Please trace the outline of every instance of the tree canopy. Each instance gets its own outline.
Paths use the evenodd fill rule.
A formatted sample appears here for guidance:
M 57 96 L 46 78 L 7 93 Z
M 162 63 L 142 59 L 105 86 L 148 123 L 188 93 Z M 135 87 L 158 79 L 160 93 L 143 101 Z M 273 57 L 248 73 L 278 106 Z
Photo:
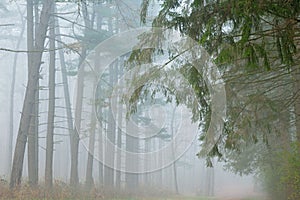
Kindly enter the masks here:
M 283 159 L 282 152 L 288 152 L 292 155 L 300 155 L 295 149 L 290 147 L 292 143 L 300 141 L 299 106 L 300 98 L 299 94 L 300 82 L 299 64 L 300 32 L 300 2 L 296 0 L 242 0 L 238 1 L 230 0 L 164 0 L 159 2 L 161 6 L 158 16 L 154 20 L 152 26 L 157 27 L 162 27 L 179 30 L 183 35 L 193 38 L 208 51 L 222 73 L 226 84 L 227 114 L 224 128 L 218 143 L 208 156 L 217 156 L 227 162 L 227 167 L 236 172 L 242 173 L 252 173 L 258 170 L 262 172 L 265 177 L 266 173 L 271 180 L 269 172 L 278 178 L 271 181 L 283 181 L 282 176 L 286 176 L 291 169 L 293 164 L 284 166 L 280 165 L 274 168 L 277 162 L 284 163 L 292 162 Z M 146 23 L 148 8 L 151 4 L 151 0 L 144 0 L 142 6 L 141 21 Z M 297 198 L 297 194 L 297 186 L 288 181 L 284 183 L 292 185 L 287 194 L 290 198 Z M 202 89 L 198 85 L 203 81 L 196 78 L 196 81 L 190 81 L 194 88 Z M 191 72 L 189 76 L 191 80 L 200 75 Z M 276 198 L 288 198 L 281 195 Z M 205 133 L 200 139 L 205 139 Z M 278 171 L 287 173 L 281 175 Z M 272 189 L 282 192 L 284 190 Z M 269 156 L 274 157 L 273 161 Z M 265 168 L 269 169 L 268 174 Z
M 210 1 L 193 0 L 195 1 L 172 0 L 161 1 L 161 9 L 158 15 L 153 22 L 153 26 L 160 26 L 177 29 L 183 34 L 188 36 L 199 42 L 211 54 L 219 68 L 223 71 L 227 86 L 227 96 L 232 100 L 236 99 L 228 104 L 229 108 L 236 108 L 231 110 L 227 120 L 237 121 L 237 117 L 243 117 L 236 109 L 238 109 L 246 115 L 247 111 L 247 106 L 252 106 L 248 113 L 253 112 L 255 107 L 261 111 L 262 107 L 266 108 L 273 109 L 273 115 L 279 112 L 289 109 L 289 105 L 294 104 L 298 98 L 298 94 L 292 89 L 298 82 L 297 76 L 299 54 L 297 54 L 299 47 L 299 16 L 300 12 L 299 1 L 220 1 L 216 0 Z M 147 15 L 147 11 L 150 1 L 144 0 L 141 13 L 141 19 L 145 24 Z M 226 126 L 224 132 L 228 131 L 230 126 L 235 126 L 239 123 L 234 122 L 230 125 Z M 199 83 L 199 77 L 197 80 L 190 83 L 197 87 Z M 195 73 L 190 73 L 190 81 L 196 78 Z M 253 141 L 257 141 L 257 134 L 251 136 Z M 234 147 L 234 145 L 225 144 L 225 147 Z M 248 117 L 248 121 L 255 122 Z M 264 121 L 263 118 L 256 121 Z
M 211 0 L 207 1 L 201 0 L 188 1 L 180 0 L 167 0 L 162 3 L 162 7 L 157 18 L 154 20 L 153 25 L 174 28 L 200 42 L 211 53 L 218 56 L 217 60 L 219 64 L 234 62 L 238 62 L 242 59 L 246 60 L 249 67 L 264 67 L 268 69 L 275 67 L 274 64 L 282 64 L 289 65 L 296 63 L 297 57 L 296 51 L 299 44 L 299 14 L 300 10 L 299 1 L 284 1 L 280 0 L 274 1 L 249 0 L 235 1 L 231 1 Z M 147 14 L 147 8 L 149 5 L 149 0 L 143 0 L 143 9 L 141 13 L 141 20 L 145 22 Z

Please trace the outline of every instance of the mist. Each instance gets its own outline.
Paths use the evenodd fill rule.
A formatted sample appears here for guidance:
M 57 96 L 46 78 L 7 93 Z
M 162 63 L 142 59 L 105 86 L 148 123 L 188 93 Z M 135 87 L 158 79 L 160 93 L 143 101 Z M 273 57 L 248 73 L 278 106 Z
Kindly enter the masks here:
M 266 199 L 267 193 L 257 162 L 268 150 L 260 140 L 264 140 L 263 136 L 257 135 L 258 142 L 250 144 L 239 138 L 241 149 L 235 148 L 233 142 L 228 144 L 229 135 L 226 131 L 227 114 L 231 114 L 230 105 L 239 101 L 232 101 L 229 97 L 236 88 L 237 97 L 243 96 L 238 87 L 230 88 L 226 81 L 226 70 L 218 70 L 211 55 L 193 39 L 182 34 L 179 30 L 162 28 L 151 29 L 152 22 L 159 14 L 162 4 L 156 1 L 149 3 L 145 23 L 141 23 L 142 0 L 103 1 L 57 1 L 43 0 L 12 1 L 0 0 L 0 55 L 1 59 L 0 66 L 0 123 L 2 138 L 0 142 L 0 174 L 1 178 L 0 198 L 19 198 L 12 191 L 17 188 L 24 188 L 20 191 L 43 191 L 47 199 L 58 198 L 58 188 L 67 191 L 61 198 L 94 199 L 132 198 L 137 199 L 203 199 L 244 199 L 249 198 Z M 26 198 L 43 199 L 40 195 L 19 197 Z M 251 149 L 263 149 L 261 154 Z M 184 2 L 182 9 L 190 4 Z

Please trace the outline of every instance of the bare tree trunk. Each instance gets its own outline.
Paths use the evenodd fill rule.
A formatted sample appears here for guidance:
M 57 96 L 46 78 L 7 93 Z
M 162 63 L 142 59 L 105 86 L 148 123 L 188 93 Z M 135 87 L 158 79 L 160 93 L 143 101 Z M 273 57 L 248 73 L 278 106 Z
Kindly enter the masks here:
M 100 119 L 99 121 L 99 125 L 98 142 L 98 152 L 99 156 L 98 169 L 99 176 L 98 179 L 100 186 L 103 186 L 104 182 L 103 169 L 103 154 L 104 156 L 103 147 L 103 127 L 102 119 Z M 102 117 L 103 115 L 102 108 L 103 107 L 99 106 L 98 110 L 97 114 L 98 112 Z
M 91 189 L 94 185 L 93 172 L 93 161 L 94 157 L 95 141 L 95 134 L 96 124 L 95 107 L 95 103 L 97 102 L 92 102 L 92 109 L 91 114 L 92 114 L 91 118 L 90 131 L 89 142 L 88 157 L 86 173 L 86 185 L 87 189 Z M 94 83 L 93 90 L 93 94 L 94 92 L 96 87 L 96 83 Z
M 29 184 L 31 187 L 35 187 L 38 183 L 38 127 L 39 119 L 38 121 L 39 109 L 39 81 L 38 79 L 35 93 L 35 100 L 32 113 L 29 130 L 28 137 L 28 174 Z M 28 46 L 31 50 L 32 52 L 34 49 L 34 38 L 36 38 L 36 33 L 34 33 L 34 27 L 37 28 L 38 18 L 38 12 L 36 8 L 38 7 L 38 2 L 34 1 L 35 4 L 30 8 L 30 14 L 28 19 L 26 20 L 30 20 L 30 24 L 28 21 L 28 33 L 27 31 Z M 35 13 L 35 18 L 33 18 L 33 8 Z M 35 32 L 37 32 L 36 29 Z
M 95 140 L 95 125 L 96 121 L 94 116 L 91 123 L 93 123 L 91 128 L 89 141 L 88 158 L 87 164 L 86 177 L 86 186 L 89 190 L 90 189 L 94 186 L 93 171 L 94 148 Z
M 70 183 L 71 187 L 75 188 L 79 185 L 78 164 L 78 158 L 79 144 L 80 138 L 79 136 L 81 125 L 82 106 L 83 100 L 83 93 L 84 87 L 83 89 L 84 81 L 84 73 L 85 67 L 83 63 L 85 58 L 86 58 L 86 50 L 84 46 L 81 53 L 81 55 L 79 64 L 80 68 L 78 69 L 77 90 L 76 96 L 75 113 L 75 124 L 70 138 L 71 146 L 71 166 Z
M 35 127 L 39 125 L 37 124 L 36 124 L 38 116 L 38 91 L 39 80 L 37 83 L 35 94 L 35 100 L 33 108 L 32 116 L 31 117 L 29 130 L 28 137 L 28 171 L 29 183 L 32 187 L 33 186 L 37 184 L 37 177 L 35 173 L 36 171 L 35 166 L 36 168 L 35 164 L 37 161 L 35 142 L 36 143 L 37 130 Z M 33 51 L 34 49 L 34 28 L 33 7 L 33 2 L 31 1 L 27 8 L 27 45 L 28 51 Z M 32 63 L 32 58 L 31 56 L 28 60 L 30 66 Z
M 44 44 L 46 36 L 47 29 L 50 16 L 51 5 L 53 4 L 53 0 L 45 0 L 43 4 L 41 13 L 39 26 L 37 27 L 37 31 L 40 35 L 35 40 L 34 53 L 28 53 L 28 78 L 26 91 L 25 96 L 19 128 L 16 144 L 15 150 L 10 181 L 10 189 L 20 185 L 22 175 L 23 165 L 25 150 L 31 117 L 33 113 L 33 107 L 35 102 L 35 98 L 36 88 L 39 78 L 39 71 L 41 63 L 41 60 L 44 48 Z M 32 7 L 32 0 L 27 0 L 29 14 Z
M 94 157 L 95 143 L 95 134 L 96 124 L 95 107 L 96 102 L 92 102 L 92 109 L 91 124 L 89 142 L 88 159 L 87 163 L 86 178 L 86 186 L 89 190 L 94 184 L 93 173 L 93 166 L 94 162 L 93 161 Z M 83 13 L 84 15 L 85 24 L 90 30 L 91 28 L 92 30 L 96 15 L 96 5 L 99 3 L 94 1 L 93 6 L 93 11 L 91 15 L 92 16 L 89 16 L 86 5 L 84 5 Z M 99 81 L 95 79 L 93 85 L 93 94 L 96 90 L 97 86 L 97 81 Z M 97 20 L 98 21 L 95 22 L 100 23 L 102 22 Z M 99 27 L 100 26 L 96 27 L 99 28 Z
M 163 169 L 159 169 L 157 172 L 158 178 L 157 176 L 158 181 L 158 185 L 156 186 L 160 187 L 163 186 Z M 162 151 L 160 151 L 158 157 L 158 163 L 163 163 L 163 155 Z M 162 139 L 160 138 L 158 141 L 158 149 L 162 149 L 163 147 Z
M 208 196 L 213 196 L 214 194 L 214 168 L 212 167 L 210 167 L 206 169 L 206 180 L 205 195 Z
M 137 191 L 138 187 L 138 174 L 134 173 L 131 173 L 127 172 L 125 175 L 126 187 L 129 191 Z M 138 152 L 138 147 L 139 143 L 138 139 L 133 137 L 129 135 L 126 135 L 126 151 L 131 152 Z M 129 160 L 127 157 L 126 159 L 126 166 L 125 166 L 127 170 L 125 171 L 127 171 L 137 168 L 137 167 L 139 164 L 139 163 L 138 159 L 134 160 Z M 132 129 L 128 124 L 127 122 L 126 125 L 126 131 L 127 133 L 131 133 Z
M 176 194 L 179 194 L 178 184 L 177 177 L 177 171 L 176 164 L 175 151 L 176 145 L 175 141 L 177 140 L 174 139 L 175 131 L 174 129 L 177 129 L 174 127 L 175 125 L 174 121 L 176 108 L 175 106 L 172 113 L 171 124 L 171 131 L 172 147 L 172 154 L 174 162 L 173 165 L 173 170 L 174 182 Z
M 146 154 L 151 151 L 151 139 L 147 138 L 146 140 L 145 138 L 145 151 L 146 153 L 144 157 L 144 171 L 145 169 L 146 173 L 144 173 L 144 185 L 147 187 L 151 186 L 151 177 L 152 173 L 148 173 L 147 170 L 148 169 L 152 168 L 150 167 L 151 163 L 149 160 L 148 158 L 147 160 L 147 156 Z
M 28 137 L 28 174 L 29 184 L 32 188 L 33 187 L 37 186 L 38 182 L 38 130 L 39 116 L 38 118 L 39 112 L 39 81 L 37 84 L 35 98 L 35 104 L 33 108 L 33 113 L 31 119 Z
M 75 124 L 70 138 L 71 146 L 71 166 L 70 183 L 71 187 L 77 188 L 75 187 L 77 187 L 79 183 L 78 168 L 78 159 L 79 139 L 80 141 L 79 134 L 81 121 L 82 103 L 83 94 L 84 70 L 84 65 L 78 70 L 77 91 L 76 97 L 75 114 Z
M 14 97 L 15 89 L 16 75 L 16 71 L 18 56 L 20 54 L 16 53 L 15 53 L 13 62 L 12 79 L 11 83 L 10 100 L 10 121 L 9 132 L 8 151 L 7 170 L 7 174 L 10 175 L 11 171 L 12 160 L 13 152 L 13 145 L 14 125 Z M 25 27 L 26 23 L 24 19 L 23 18 L 23 12 L 22 14 L 20 10 L 19 12 L 21 16 L 22 26 L 20 36 L 17 43 L 16 48 L 17 49 L 19 49 L 20 46 L 22 41 L 23 41 L 23 36 L 25 31 Z
M 123 104 L 119 103 L 116 105 L 119 105 L 118 110 L 118 117 L 117 138 L 117 146 L 120 150 L 122 147 L 122 128 L 123 108 Z M 116 188 L 119 189 L 121 188 L 121 151 L 118 150 L 117 153 L 117 169 L 120 169 L 116 171 Z M 116 73 L 116 80 L 118 79 L 118 75 L 122 76 L 123 72 L 122 69 L 123 65 L 121 65 L 125 62 L 120 57 L 121 61 L 122 62 L 118 62 L 117 67 L 117 69 L 120 68 Z M 122 96 L 119 96 L 117 101 L 121 102 L 122 100 Z M 122 88 L 119 88 L 118 94 L 122 94 Z M 123 82 L 120 81 L 119 84 L 120 85 L 122 86 Z
M 50 20 L 49 27 L 50 28 L 49 33 L 50 58 L 49 69 L 49 93 L 48 114 L 47 126 L 46 147 L 46 155 L 45 176 L 45 184 L 47 188 L 52 188 L 53 184 L 53 164 L 54 136 L 54 127 L 55 105 L 55 59 L 56 61 L 55 54 L 55 24 L 53 15 Z M 54 11 L 54 6 L 52 6 L 52 11 Z
M 105 180 L 104 178 L 105 184 L 105 186 L 111 188 L 114 186 L 114 174 L 115 174 L 114 170 L 114 166 L 115 162 L 114 163 L 115 155 L 115 148 L 110 148 L 112 147 L 110 146 L 115 145 L 116 128 L 116 124 L 112 111 L 112 105 L 114 106 L 116 105 L 115 98 L 111 98 L 112 102 L 109 103 L 108 114 L 108 118 L 107 137 L 108 139 L 112 145 L 108 145 L 106 146 L 105 155 L 105 163 L 109 163 L 112 165 L 110 166 L 105 166 L 104 168 Z M 112 90 L 115 82 L 114 76 L 115 70 L 114 71 L 115 66 L 114 65 L 116 64 L 112 64 L 109 69 L 109 86 L 110 86 Z
M 104 148 L 103 143 L 103 121 L 101 118 L 98 122 L 99 124 L 98 141 L 98 149 L 99 159 L 100 157 L 98 164 L 98 171 L 99 175 L 98 180 L 100 185 L 103 186 L 104 182 L 103 165 Z M 100 32 L 102 28 L 101 29 L 102 23 L 102 17 L 100 12 L 96 12 L 96 30 Z M 102 118 L 103 114 L 101 103 L 103 102 L 100 102 L 98 108 L 98 117 L 101 116 Z M 98 91 L 97 96 L 99 98 L 101 98 L 101 93 L 100 95 Z M 97 90 L 101 91 L 101 86 L 98 86 Z M 98 9 L 100 8 L 99 5 L 99 1 L 96 7 Z M 96 61 L 99 62 L 100 62 L 100 60 Z
M 68 79 L 67 74 L 67 70 L 66 66 L 64 53 L 62 47 L 64 46 L 59 43 L 58 44 L 59 54 L 59 58 L 60 62 L 62 79 L 63 84 L 64 96 L 65 104 L 66 108 L 67 122 L 68 129 L 70 141 L 70 148 L 72 144 L 71 139 L 71 138 L 74 133 L 73 126 L 73 120 L 71 107 L 71 103 L 70 96 Z M 56 30 L 56 37 L 58 41 L 62 41 L 60 33 L 60 29 L 58 20 L 56 18 L 55 22 Z
M 39 113 L 39 80 L 38 80 L 36 88 L 35 104 L 34 105 L 32 117 L 30 125 L 29 133 L 28 138 L 28 173 L 29 183 L 32 187 L 37 186 L 38 182 L 38 135 Z M 37 29 L 39 21 L 39 12 L 38 7 L 39 3 L 38 0 L 34 0 L 33 10 L 34 12 L 34 18 L 32 18 L 32 27 L 28 27 L 33 30 L 28 34 L 29 40 L 33 41 L 31 42 L 33 43 L 28 43 L 30 47 L 33 51 L 34 41 L 38 36 Z
M 79 134 L 81 121 L 82 103 L 83 94 L 84 72 L 84 65 L 82 65 L 86 57 L 87 53 L 87 49 L 83 46 L 82 48 L 80 60 L 79 65 L 80 69 L 78 71 L 77 92 L 76 100 L 75 113 L 75 125 L 70 139 L 71 143 L 71 166 L 70 185 L 73 187 L 77 187 L 79 183 L 78 170 L 78 157 L 79 141 L 80 139 Z M 91 29 L 93 27 L 91 27 L 93 23 L 90 21 L 86 2 L 81 2 L 81 7 L 83 15 L 85 25 L 85 29 Z M 84 32 L 84 37 L 86 37 L 86 30 Z
M 58 45 L 59 51 L 59 57 L 61 68 L 61 72 L 63 84 L 64 95 L 66 110 L 67 117 L 67 121 L 69 133 L 70 135 L 72 134 L 73 126 L 73 120 L 71 107 L 71 103 L 70 96 L 68 79 L 64 53 L 62 47 L 63 47 L 62 45 Z M 55 23 L 57 28 L 56 29 L 56 37 L 58 41 L 62 41 L 60 34 L 60 30 L 58 21 L 56 19 Z
M 212 175 L 211 182 L 211 192 L 210 190 L 211 196 L 212 196 L 216 195 L 215 194 L 214 190 L 215 192 L 215 170 L 213 167 L 212 169 L 211 175 L 212 173 L 211 177 Z

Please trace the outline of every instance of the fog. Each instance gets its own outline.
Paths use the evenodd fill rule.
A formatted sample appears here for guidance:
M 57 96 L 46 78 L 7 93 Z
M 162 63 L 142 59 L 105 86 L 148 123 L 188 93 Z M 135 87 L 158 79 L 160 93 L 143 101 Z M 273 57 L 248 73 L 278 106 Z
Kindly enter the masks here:
M 130 54 L 138 43 L 133 42 L 135 32 L 129 32 L 141 26 L 139 15 L 141 0 L 123 1 L 102 1 L 98 3 L 89 2 L 85 6 L 72 2 L 56 2 L 55 29 L 60 29 L 60 40 L 57 36 L 54 50 L 50 48 L 51 38 L 47 36 L 41 65 L 39 69 L 38 126 L 37 130 L 38 136 L 37 161 L 39 183 L 45 183 L 46 156 L 49 113 L 49 69 L 51 57 L 49 52 L 55 51 L 55 98 L 53 142 L 53 183 L 70 183 L 72 159 L 71 148 L 73 130 L 68 127 L 69 120 L 79 138 L 78 153 L 78 183 L 82 185 L 87 184 L 90 170 L 92 187 L 123 194 L 140 194 L 151 197 L 169 195 L 196 196 L 213 196 L 221 199 L 238 198 L 260 195 L 255 189 L 254 172 L 246 175 L 235 174 L 225 167 L 226 163 L 223 159 L 211 158 L 212 167 L 207 167 L 208 162 L 205 156 L 196 156 L 205 146 L 205 142 L 198 139 L 205 134 L 204 119 L 193 115 L 192 104 L 196 104 L 196 97 L 187 81 L 178 81 L 181 76 L 171 71 L 185 60 L 169 62 L 164 72 L 152 76 L 148 75 L 168 61 L 169 57 L 167 53 L 163 55 L 155 54 L 150 67 L 129 62 Z M 0 80 L 0 125 L 1 129 L 0 174 L 1 178 L 9 182 L 12 165 L 9 158 L 14 156 L 10 152 L 10 114 L 11 99 L 13 103 L 13 152 L 15 149 L 28 78 L 27 43 L 27 18 L 25 1 L 9 1 L 1 0 L 0 16 L 0 47 L 1 67 Z M 28 152 L 26 145 L 22 170 L 22 183 L 29 181 Z M 62 68 L 62 58 L 65 63 L 69 97 L 66 96 L 65 85 Z M 148 15 L 149 20 L 157 14 L 159 5 L 152 5 Z M 210 138 L 215 142 L 220 127 L 212 127 L 209 132 L 215 134 Z M 41 11 L 43 4 L 35 6 L 34 17 Z M 87 25 L 83 15 L 88 15 L 93 24 Z M 13 100 L 11 96 L 13 76 L 15 79 Z M 16 71 L 13 75 L 14 59 L 16 59 Z M 175 35 L 173 39 L 179 41 L 181 36 Z M 71 104 L 69 108 L 66 102 L 67 97 Z M 79 98 L 81 109 L 77 110 Z M 167 43 L 162 48 L 171 48 Z M 68 108 L 71 112 L 71 117 L 67 113 Z M 210 82 L 214 78 L 207 77 Z M 197 109 L 201 110 L 197 103 Z

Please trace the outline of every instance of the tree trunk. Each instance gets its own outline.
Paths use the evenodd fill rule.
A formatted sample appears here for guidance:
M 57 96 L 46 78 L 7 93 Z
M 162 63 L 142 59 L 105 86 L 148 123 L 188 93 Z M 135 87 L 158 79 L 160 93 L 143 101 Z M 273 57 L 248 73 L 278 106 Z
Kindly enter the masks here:
M 132 191 L 137 191 L 138 187 L 138 174 L 136 173 L 132 173 L 126 172 L 125 177 L 126 186 L 127 190 Z M 132 153 L 138 152 L 138 148 L 139 144 L 138 138 L 135 138 L 129 135 L 126 135 L 126 151 L 129 152 L 134 152 Z M 125 166 L 127 170 L 125 171 L 128 171 L 137 168 L 137 167 L 139 164 L 139 163 L 138 159 L 134 160 L 129 160 L 127 157 L 126 159 L 126 166 Z M 131 133 L 132 129 L 128 123 L 126 123 L 126 131 L 127 133 Z
M 78 170 L 78 159 L 79 139 L 80 141 L 79 134 L 81 121 L 82 103 L 83 94 L 84 70 L 84 65 L 82 65 L 78 71 L 77 90 L 76 98 L 75 113 L 75 124 L 70 138 L 71 146 L 71 166 L 70 183 L 71 187 L 77 188 L 75 187 L 77 187 L 79 183 Z
M 77 187 L 79 183 L 78 168 L 78 158 L 79 142 L 80 138 L 79 135 L 81 127 L 81 119 L 82 111 L 83 95 L 84 75 L 85 65 L 83 64 L 84 60 L 86 57 L 86 49 L 83 47 L 81 54 L 80 62 L 79 64 L 80 68 L 78 69 L 77 90 L 76 94 L 75 113 L 75 124 L 70 138 L 71 146 L 71 166 L 70 183 L 71 187 L 75 188 Z
M 39 81 L 38 79 L 36 88 L 35 101 L 33 109 L 33 113 L 31 117 L 31 119 L 28 137 L 28 173 L 29 185 L 32 187 L 37 186 L 38 182 L 38 132 L 39 116 L 38 118 L 39 112 Z M 27 33 L 28 47 L 32 52 L 34 49 L 34 38 L 37 36 L 34 36 L 34 27 L 37 28 L 38 12 L 36 9 L 38 7 L 38 3 L 35 1 L 35 5 L 31 6 L 30 11 L 28 14 L 28 31 Z M 33 17 L 33 8 L 35 8 L 35 20 Z
M 176 108 L 175 106 L 172 113 L 171 124 L 171 133 L 172 149 L 172 154 L 174 162 L 173 165 L 173 169 L 174 183 L 176 194 L 179 194 L 178 184 L 177 177 L 176 159 L 175 157 L 176 143 L 175 144 L 176 139 L 174 139 L 175 131 L 176 128 L 174 127 L 175 125 L 174 121 Z
M 163 170 L 162 168 L 158 170 L 157 173 L 158 185 L 156 186 L 161 187 L 163 186 Z M 162 151 L 160 151 L 158 157 L 157 162 L 159 163 L 163 163 L 163 155 Z M 163 147 L 162 139 L 158 139 L 158 149 L 162 149 Z M 176 170 L 176 167 L 175 168 Z
M 103 141 L 103 121 L 101 118 L 98 122 L 99 124 L 99 126 L 98 131 L 99 129 L 98 136 L 98 151 L 99 159 L 98 166 L 98 170 L 99 176 L 98 174 L 98 179 L 100 186 L 103 186 L 104 182 L 103 167 L 103 158 L 104 154 Z M 100 12 L 97 12 L 96 15 L 96 28 L 99 33 L 102 29 L 101 27 L 102 25 L 102 17 Z M 97 111 L 98 117 L 102 117 L 103 115 L 102 107 L 100 101 L 98 108 L 98 113 Z M 99 5 L 100 5 L 99 1 L 95 9 L 100 9 Z M 102 91 L 101 90 L 101 86 L 98 85 L 98 91 Z M 101 94 L 98 93 L 100 92 L 97 92 L 97 97 L 100 98 Z M 99 58 L 96 62 L 100 62 Z
M 91 124 L 89 142 L 88 157 L 86 175 L 86 186 L 89 190 L 94 184 L 93 173 L 93 167 L 94 161 L 93 163 L 94 158 L 95 142 L 95 132 L 97 120 L 96 118 L 95 105 L 98 102 L 94 101 L 92 103 L 92 109 Z M 90 29 L 94 28 L 93 27 L 94 22 L 95 18 L 96 6 L 99 2 L 94 2 L 93 5 L 93 11 L 90 18 L 88 13 L 86 5 L 84 5 L 83 13 L 84 15 L 85 25 Z M 93 94 L 96 90 L 98 80 L 95 79 L 93 85 Z M 97 23 L 101 23 L 101 21 L 97 21 Z
M 206 180 L 205 195 L 208 196 L 213 196 L 214 194 L 214 168 L 212 167 L 210 167 L 206 169 Z
M 12 168 L 10 182 L 10 189 L 20 185 L 22 175 L 23 165 L 25 150 L 31 117 L 33 113 L 33 107 L 35 102 L 35 98 L 36 88 L 39 78 L 39 71 L 41 63 L 41 60 L 44 48 L 44 44 L 46 36 L 47 29 L 50 16 L 51 5 L 53 4 L 53 0 L 45 0 L 43 4 L 41 13 L 39 26 L 37 28 L 38 37 L 35 39 L 34 52 L 28 52 L 28 78 L 26 91 L 24 101 L 20 122 L 15 149 Z M 27 0 L 28 11 L 32 10 L 32 0 Z
M 64 95 L 65 106 L 66 106 L 67 123 L 69 135 L 69 137 L 70 139 L 73 133 L 73 120 L 71 107 L 71 103 L 70 96 L 68 79 L 67 74 L 67 70 L 66 66 L 64 53 L 63 49 L 63 45 L 59 42 L 58 45 L 59 53 L 59 57 L 61 69 L 61 73 L 63 85 Z M 56 32 L 56 37 L 58 41 L 61 41 L 62 41 L 60 33 L 60 29 L 58 19 L 57 21 L 57 17 L 55 20 Z M 55 12 L 56 10 L 56 5 L 55 7 Z M 71 140 L 70 142 L 70 147 L 71 145 Z
M 117 103 L 118 107 L 118 117 L 117 138 L 117 146 L 119 150 L 117 152 L 117 168 L 118 170 L 116 172 L 116 188 L 119 189 L 121 188 L 121 153 L 120 149 L 122 148 L 122 128 L 123 108 L 123 104 L 119 103 Z M 118 62 L 117 67 L 117 69 L 120 68 L 120 70 L 117 70 L 116 77 L 116 82 L 118 78 L 118 75 L 122 76 L 123 75 L 122 66 L 124 62 L 120 57 L 121 61 L 122 62 Z M 120 102 L 122 101 L 122 96 L 120 95 L 117 101 Z M 122 88 L 119 88 L 119 89 L 118 93 L 121 94 L 122 94 Z M 121 87 L 124 83 L 120 81 L 121 82 L 118 83 Z
M 7 173 L 10 177 L 12 161 L 13 151 L 13 145 L 14 125 L 14 97 L 15 89 L 16 75 L 16 71 L 18 56 L 20 54 L 16 53 L 15 53 L 14 57 L 12 75 L 11 87 L 10 96 L 10 124 L 9 131 L 8 150 L 7 170 Z M 21 17 L 22 25 L 20 36 L 17 43 L 16 48 L 17 49 L 19 49 L 20 46 L 22 41 L 23 41 L 23 36 L 25 31 L 25 27 L 26 23 L 24 19 L 23 18 L 23 13 L 20 12 Z
M 144 173 L 144 185 L 147 187 L 151 186 L 151 177 L 152 173 L 150 173 L 146 172 L 151 168 L 151 162 L 148 158 L 147 160 L 147 153 L 151 152 L 151 139 L 147 138 L 146 140 L 145 138 L 145 151 L 146 153 L 144 157 L 144 171 L 147 173 Z
M 33 187 L 37 186 L 38 182 L 38 132 L 39 116 L 38 118 L 39 112 L 39 81 L 37 84 L 35 98 L 35 104 L 33 108 L 33 115 L 31 118 L 30 126 L 29 130 L 28 139 L 28 174 L 29 184 L 32 188 Z
M 79 64 L 80 70 L 79 68 L 78 72 L 77 91 L 75 111 L 75 125 L 70 139 L 71 143 L 71 167 L 70 184 L 71 186 L 76 188 L 77 187 L 79 183 L 78 170 L 78 156 L 79 142 L 80 138 L 79 135 L 81 124 L 82 101 L 83 95 L 84 73 L 84 65 L 83 63 L 86 57 L 87 53 L 87 49 L 83 46 L 82 48 L 80 60 Z M 83 15 L 85 26 L 84 34 L 84 38 L 86 38 L 86 34 L 87 30 L 91 29 L 93 23 L 90 21 L 88 12 L 86 2 L 81 2 Z
M 54 127 L 55 105 L 55 53 L 55 34 L 54 17 L 52 16 L 50 20 L 49 27 L 50 58 L 49 67 L 49 93 L 48 114 L 47 128 L 46 145 L 46 156 L 45 177 L 45 184 L 47 188 L 52 188 L 53 184 L 53 164 L 54 136 Z M 54 11 L 54 6 L 52 6 L 52 11 Z
M 176 194 L 179 194 L 178 183 L 177 176 L 177 172 L 176 161 L 174 161 L 173 166 L 173 170 L 174 182 Z
M 93 161 L 94 157 L 95 141 L 95 134 L 96 124 L 97 122 L 95 114 L 95 103 L 97 102 L 92 102 L 91 120 L 90 129 L 89 143 L 88 156 L 86 174 L 86 185 L 87 189 L 91 189 L 94 185 L 93 172 Z M 96 87 L 96 83 L 94 83 L 93 90 L 93 94 L 94 92 Z
M 104 182 L 103 171 L 103 139 L 103 123 L 101 118 L 99 121 L 99 125 L 98 142 L 98 152 L 99 156 L 98 169 L 99 175 L 98 179 L 100 186 L 103 186 Z M 99 106 L 98 111 L 99 115 L 102 117 L 103 115 L 102 108 L 103 107 Z
M 115 150 L 114 146 L 115 144 L 116 124 L 112 111 L 112 107 L 110 106 L 114 106 L 116 105 L 115 98 L 112 98 L 110 104 L 109 102 L 108 114 L 108 118 L 107 137 L 109 141 L 112 144 L 106 146 L 105 155 L 105 163 L 109 164 L 110 166 L 105 165 L 104 169 L 105 179 L 105 186 L 111 188 L 114 186 L 114 167 L 115 161 L 114 163 L 115 155 Z M 114 77 L 115 69 L 114 71 L 115 66 L 114 65 L 116 64 L 112 64 L 109 69 L 109 84 L 112 90 L 115 82 Z

